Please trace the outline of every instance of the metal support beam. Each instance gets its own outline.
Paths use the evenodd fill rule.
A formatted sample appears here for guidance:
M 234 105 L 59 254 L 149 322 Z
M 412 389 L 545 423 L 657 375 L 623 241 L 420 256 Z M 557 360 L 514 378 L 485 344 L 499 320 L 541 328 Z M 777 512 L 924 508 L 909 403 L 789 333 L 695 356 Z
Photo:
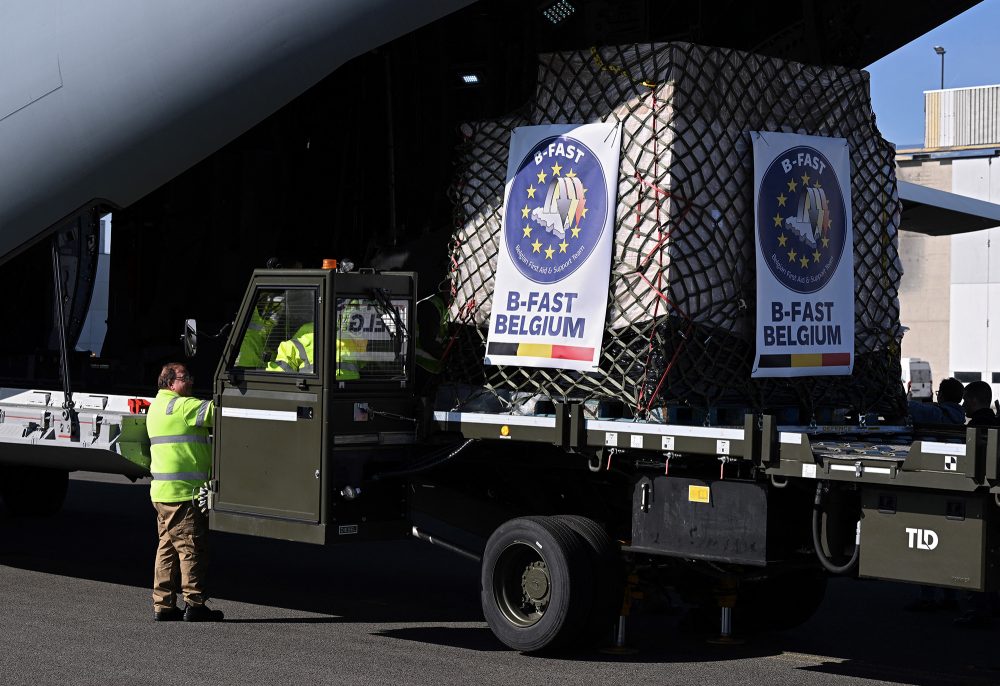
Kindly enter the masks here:
M 66 298 L 61 269 L 58 233 L 51 238 L 52 265 L 54 284 L 54 294 L 56 309 L 56 322 L 60 351 L 60 378 L 62 383 L 64 398 L 62 406 L 64 420 L 70 420 L 73 413 L 74 405 L 71 388 L 65 308 Z

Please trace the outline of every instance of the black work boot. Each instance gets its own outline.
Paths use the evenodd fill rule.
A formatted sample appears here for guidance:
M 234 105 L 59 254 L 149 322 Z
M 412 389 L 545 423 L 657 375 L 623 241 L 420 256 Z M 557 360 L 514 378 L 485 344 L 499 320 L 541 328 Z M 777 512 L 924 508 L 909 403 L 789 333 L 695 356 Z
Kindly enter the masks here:
M 181 621 L 184 617 L 184 612 L 175 606 L 164 610 L 154 610 L 154 621 Z
M 186 622 L 218 622 L 224 620 L 224 613 L 220 610 L 214 610 L 209 608 L 205 605 L 188 605 L 183 614 L 183 620 Z

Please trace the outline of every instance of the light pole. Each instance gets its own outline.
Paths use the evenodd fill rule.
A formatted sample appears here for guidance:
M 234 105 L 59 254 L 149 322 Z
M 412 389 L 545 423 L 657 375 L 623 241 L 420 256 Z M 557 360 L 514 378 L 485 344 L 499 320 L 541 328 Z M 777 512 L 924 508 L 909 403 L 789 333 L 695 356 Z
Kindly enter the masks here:
M 943 46 L 934 46 L 934 52 L 941 57 L 941 79 L 940 81 L 941 85 L 940 87 L 943 91 L 944 87 L 944 58 L 946 50 Z

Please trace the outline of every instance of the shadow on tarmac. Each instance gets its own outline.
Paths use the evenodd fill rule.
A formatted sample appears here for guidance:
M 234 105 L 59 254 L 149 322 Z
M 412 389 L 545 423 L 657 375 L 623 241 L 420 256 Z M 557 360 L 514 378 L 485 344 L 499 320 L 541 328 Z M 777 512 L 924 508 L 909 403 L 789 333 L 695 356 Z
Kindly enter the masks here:
M 344 544 L 326 547 L 213 532 L 209 584 L 215 598 L 333 616 L 268 620 L 274 622 L 341 621 L 382 622 L 477 622 L 482 620 L 478 597 L 478 564 L 415 540 Z M 50 518 L 23 518 L 0 512 L 0 564 L 52 574 L 143 588 L 151 584 L 156 540 L 155 515 L 149 500 L 148 483 L 122 484 L 71 479 L 65 508 Z
M 484 652 L 507 650 L 482 624 L 477 563 L 414 540 L 322 547 L 213 532 L 212 586 L 218 599 L 311 613 L 308 617 L 231 618 L 232 623 L 373 623 L 377 624 L 476 623 L 471 627 L 422 626 L 384 629 L 372 634 L 386 638 Z M 680 618 L 635 614 L 627 622 L 627 644 L 640 652 L 628 656 L 595 652 L 550 655 L 541 659 L 635 663 L 734 662 L 764 658 L 787 662 L 790 669 L 893 683 L 927 686 L 1000 683 L 1000 655 L 996 651 L 1000 624 L 988 631 L 962 631 L 952 626 L 953 613 L 907 614 L 900 609 L 917 596 L 915 587 L 867 580 L 834 579 L 819 613 L 798 629 L 749 637 L 743 645 L 715 646 L 685 630 Z M 147 484 L 111 483 L 72 479 L 65 507 L 59 515 L 45 519 L 16 518 L 0 510 L 0 565 L 145 589 L 151 580 L 156 531 Z

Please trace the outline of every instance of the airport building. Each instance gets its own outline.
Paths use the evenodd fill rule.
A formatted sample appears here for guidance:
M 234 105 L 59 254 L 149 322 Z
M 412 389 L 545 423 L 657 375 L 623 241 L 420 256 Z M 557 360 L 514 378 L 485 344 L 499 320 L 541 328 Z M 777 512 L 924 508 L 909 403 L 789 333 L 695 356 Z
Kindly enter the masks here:
M 1000 390 L 1000 227 L 965 234 L 933 236 L 901 231 L 899 248 L 905 270 L 900 289 L 901 321 L 909 329 L 902 342 L 902 356 L 928 359 L 936 382 L 951 374 L 966 382 L 982 379 L 993 384 L 994 398 Z M 898 179 L 984 201 L 1000 203 L 1000 84 L 976 87 L 925 91 L 925 138 L 923 146 L 897 149 Z

